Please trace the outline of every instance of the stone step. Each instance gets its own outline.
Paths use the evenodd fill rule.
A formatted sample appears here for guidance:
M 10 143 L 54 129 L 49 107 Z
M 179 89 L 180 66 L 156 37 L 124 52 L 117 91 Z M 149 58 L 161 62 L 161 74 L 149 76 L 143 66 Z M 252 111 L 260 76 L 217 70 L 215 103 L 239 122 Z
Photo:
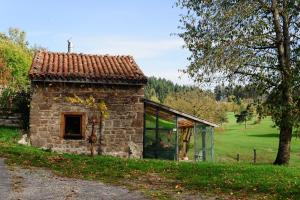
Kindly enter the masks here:
M 15 127 L 21 127 L 21 114 L 19 113 L 6 113 L 0 112 L 0 126 Z

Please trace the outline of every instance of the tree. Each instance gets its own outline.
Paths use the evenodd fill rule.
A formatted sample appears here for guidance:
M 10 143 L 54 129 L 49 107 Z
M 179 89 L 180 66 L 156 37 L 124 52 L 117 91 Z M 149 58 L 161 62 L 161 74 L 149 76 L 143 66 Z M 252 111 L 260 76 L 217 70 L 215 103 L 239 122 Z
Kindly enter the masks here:
M 29 43 L 26 40 L 26 32 L 21 30 L 17 28 L 11 28 L 13 27 L 9 28 L 8 32 L 8 36 L 9 40 L 20 46 L 25 49 L 26 48 L 27 48 Z
M 246 130 L 247 126 L 247 121 L 249 121 L 253 118 L 254 112 L 252 105 L 248 105 L 246 109 L 240 112 L 240 113 L 235 115 L 236 119 L 236 122 L 239 123 L 244 123 L 245 127 Z
M 32 50 L 28 48 L 25 36 L 25 32 L 15 29 L 11 28 L 9 31 L 9 35 L 3 34 L 5 33 L 0 33 L 0 89 L 2 88 L 0 95 L 0 111 L 5 113 L 11 111 L 21 113 L 22 115 L 23 128 L 26 130 L 29 128 L 29 103 L 30 95 L 29 91 L 30 87 L 30 82 L 28 78 L 28 71 L 31 64 L 32 59 L 33 55 Z
M 28 47 L 28 43 L 26 40 L 26 36 L 25 32 L 15 28 L 10 28 L 8 36 L 4 34 L 0 34 L 0 74 L 1 84 L 5 85 L 12 93 L 22 91 L 28 91 L 30 83 L 28 77 L 28 71 L 32 61 L 33 56 L 33 52 Z
M 222 86 L 218 85 L 214 88 L 215 99 L 218 101 L 221 101 L 223 98 L 224 95 L 223 92 L 222 88 L 223 90 Z
M 236 122 L 239 123 L 244 123 L 245 124 L 245 128 L 246 130 L 246 126 L 247 118 L 248 114 L 246 110 L 244 112 L 243 110 L 240 114 L 236 114 L 235 116 L 236 118 Z
M 177 93 L 169 94 L 165 100 L 164 103 L 167 105 L 179 110 L 183 112 L 185 112 L 198 117 L 204 119 L 217 123 L 222 123 L 226 121 L 227 121 L 225 109 L 222 107 L 221 103 L 216 101 L 214 98 L 213 94 L 195 88 L 195 89 L 188 91 L 182 91 Z
M 288 164 L 290 157 L 290 147 L 293 128 L 297 121 L 296 113 L 299 113 L 299 107 L 295 106 L 299 103 L 299 99 L 296 89 L 300 84 L 300 55 L 300 0 L 246 0 L 237 1 L 221 0 L 178 0 L 177 5 L 188 12 L 181 17 L 182 26 L 179 35 L 185 42 L 185 46 L 190 50 L 191 56 L 187 59 L 191 62 L 185 72 L 189 74 L 195 81 L 202 82 L 207 82 L 225 80 L 233 82 L 256 84 L 258 93 L 267 95 L 264 105 L 270 113 L 276 125 L 280 128 L 278 152 L 274 164 Z
M 154 88 L 149 87 L 149 85 L 147 85 L 145 91 L 145 98 L 148 99 L 149 99 L 156 102 L 160 102 L 159 99 L 158 99 Z

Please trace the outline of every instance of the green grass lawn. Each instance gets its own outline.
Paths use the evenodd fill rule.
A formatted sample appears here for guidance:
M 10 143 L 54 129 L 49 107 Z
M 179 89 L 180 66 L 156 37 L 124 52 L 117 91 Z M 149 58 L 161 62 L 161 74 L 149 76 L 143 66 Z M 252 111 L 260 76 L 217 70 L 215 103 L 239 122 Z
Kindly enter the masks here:
M 20 137 L 18 129 L 0 128 L 0 157 L 6 157 L 6 162 L 10 165 L 17 165 L 25 167 L 40 167 L 52 170 L 56 174 L 64 176 L 92 180 L 99 180 L 108 183 L 126 186 L 132 189 L 140 190 L 149 195 L 155 199 L 169 199 L 174 193 L 197 192 L 219 196 L 229 199 L 300 199 L 300 173 L 299 168 L 293 167 L 284 167 L 269 165 L 254 165 L 242 163 L 238 164 L 222 163 L 190 163 L 143 159 L 145 160 L 126 159 L 104 156 L 97 156 L 93 157 L 81 155 L 59 154 L 53 152 L 45 151 L 32 147 L 24 146 L 16 144 L 17 139 Z
M 275 159 L 277 151 L 278 145 L 278 138 L 279 130 L 275 128 L 273 123 L 270 117 L 265 118 L 258 124 L 254 124 L 254 120 L 247 122 L 247 128 L 245 129 L 243 124 L 237 124 L 233 113 L 228 113 L 228 123 L 226 123 L 220 128 L 215 131 L 215 157 L 217 162 L 235 162 L 236 156 L 239 152 L 240 156 L 240 162 L 244 162 L 249 163 L 253 161 L 253 149 L 257 149 L 257 163 L 272 163 Z M 300 138 L 296 139 L 295 136 L 292 140 L 290 166 L 300 166 Z

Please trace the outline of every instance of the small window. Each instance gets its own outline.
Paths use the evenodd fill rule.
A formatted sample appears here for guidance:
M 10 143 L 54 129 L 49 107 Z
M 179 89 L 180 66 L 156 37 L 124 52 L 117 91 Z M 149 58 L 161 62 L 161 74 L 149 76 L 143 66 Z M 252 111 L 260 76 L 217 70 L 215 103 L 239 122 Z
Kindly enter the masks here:
M 82 139 L 82 115 L 71 115 L 65 114 L 64 117 L 64 138 L 67 139 Z

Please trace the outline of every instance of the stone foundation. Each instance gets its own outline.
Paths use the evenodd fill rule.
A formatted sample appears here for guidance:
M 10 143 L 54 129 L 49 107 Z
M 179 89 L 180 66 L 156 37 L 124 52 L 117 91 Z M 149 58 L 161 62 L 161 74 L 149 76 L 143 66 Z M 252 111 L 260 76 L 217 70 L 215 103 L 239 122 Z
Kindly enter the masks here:
M 143 119 L 144 107 L 143 103 L 144 91 L 143 86 L 102 85 L 74 84 L 60 84 L 32 83 L 33 90 L 31 103 L 30 122 L 30 139 L 33 146 L 48 148 L 54 151 L 82 154 L 90 154 L 90 146 L 87 140 L 92 131 L 91 118 L 95 113 L 83 106 L 75 105 L 66 101 L 64 97 L 76 95 L 82 98 L 86 98 L 92 95 L 97 101 L 104 100 L 108 108 L 109 117 L 104 120 L 102 132 L 100 134 L 99 122 L 96 126 L 96 132 L 98 139 L 96 150 L 99 154 L 128 157 L 130 151 L 132 153 L 131 157 L 142 158 L 143 140 Z M 74 140 L 64 139 L 62 135 L 62 113 L 67 113 L 69 112 L 75 113 L 77 112 L 84 113 L 86 120 L 84 120 L 84 126 L 86 129 L 83 140 Z

